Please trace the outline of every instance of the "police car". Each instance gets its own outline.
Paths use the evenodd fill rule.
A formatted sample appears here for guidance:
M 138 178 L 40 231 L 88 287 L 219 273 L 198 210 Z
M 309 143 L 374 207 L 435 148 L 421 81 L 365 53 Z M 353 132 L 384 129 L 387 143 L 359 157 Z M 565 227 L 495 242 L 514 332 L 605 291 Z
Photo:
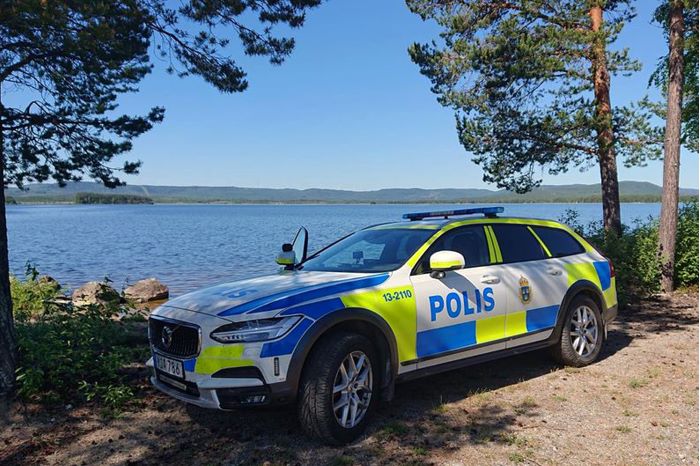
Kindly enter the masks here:
M 240 407 L 296 402 L 301 425 L 307 433 L 331 444 L 350 442 L 363 431 L 377 402 L 391 400 L 395 383 L 500 357 L 546 347 L 564 365 L 583 366 L 596 361 L 607 334 L 607 328 L 618 312 L 614 269 L 610 262 L 567 226 L 548 220 L 498 217 L 502 206 L 459 210 L 406 214 L 403 221 L 372 226 L 349 235 L 307 257 L 308 233 L 302 228 L 292 244 L 285 245 L 279 261 L 284 267 L 278 274 L 224 284 L 183 295 L 156 309 L 149 318 L 149 335 L 153 356 L 148 362 L 155 387 L 177 399 L 203 407 L 227 410 Z

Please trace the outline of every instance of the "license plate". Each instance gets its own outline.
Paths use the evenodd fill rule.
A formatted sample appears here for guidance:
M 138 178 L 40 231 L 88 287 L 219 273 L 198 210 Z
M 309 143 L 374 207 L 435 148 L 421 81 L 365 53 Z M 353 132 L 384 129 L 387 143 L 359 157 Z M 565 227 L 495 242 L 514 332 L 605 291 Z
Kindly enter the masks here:
M 166 357 L 159 354 L 154 354 L 154 359 L 155 367 L 159 370 L 163 372 L 174 376 L 180 378 L 184 378 L 184 372 L 183 363 L 184 362 Z

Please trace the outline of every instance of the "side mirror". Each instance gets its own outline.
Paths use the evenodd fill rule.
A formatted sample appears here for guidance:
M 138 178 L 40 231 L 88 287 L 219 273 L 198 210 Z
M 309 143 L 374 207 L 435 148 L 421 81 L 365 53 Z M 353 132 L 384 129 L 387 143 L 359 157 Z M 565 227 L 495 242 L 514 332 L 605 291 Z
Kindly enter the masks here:
M 430 257 L 430 263 L 431 277 L 440 279 L 444 277 L 446 271 L 461 269 L 465 266 L 465 260 L 461 253 L 448 250 L 434 252 Z
M 298 230 L 293 243 L 286 243 L 282 245 L 282 252 L 277 256 L 276 260 L 277 264 L 284 266 L 288 270 L 292 270 L 296 264 L 303 262 L 307 258 L 308 242 L 308 231 L 303 227 Z
M 282 252 L 277 256 L 276 260 L 277 264 L 282 266 L 289 267 L 293 266 L 296 262 L 292 244 L 288 243 L 282 244 Z

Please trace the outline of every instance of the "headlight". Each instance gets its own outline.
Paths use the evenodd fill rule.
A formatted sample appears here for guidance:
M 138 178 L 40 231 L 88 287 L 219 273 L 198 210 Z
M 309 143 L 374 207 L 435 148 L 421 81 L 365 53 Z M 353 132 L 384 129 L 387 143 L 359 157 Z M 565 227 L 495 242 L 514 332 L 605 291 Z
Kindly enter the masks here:
M 210 334 L 211 338 L 219 342 L 224 343 L 255 342 L 270 340 L 283 335 L 297 323 L 302 318 L 298 316 L 291 316 L 287 317 L 263 319 L 232 323 L 218 328 Z

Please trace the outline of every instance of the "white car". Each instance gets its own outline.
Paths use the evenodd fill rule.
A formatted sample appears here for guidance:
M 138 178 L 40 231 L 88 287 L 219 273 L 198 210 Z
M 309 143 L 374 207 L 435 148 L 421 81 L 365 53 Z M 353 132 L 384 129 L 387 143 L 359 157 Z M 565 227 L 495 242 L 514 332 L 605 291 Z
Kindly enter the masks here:
M 346 443 L 359 436 L 378 401 L 392 399 L 395 383 L 511 354 L 546 347 L 564 364 L 580 366 L 592 363 L 599 355 L 610 323 L 618 313 L 613 265 L 575 232 L 563 225 L 549 220 L 498 217 L 502 207 L 480 208 L 404 215 L 404 221 L 371 226 L 347 236 L 306 258 L 307 232 L 302 227 L 293 244 L 284 246 L 279 261 L 285 267 L 277 274 L 218 285 L 175 298 L 151 313 L 148 332 L 154 357 L 147 364 L 153 368 L 152 384 L 170 396 L 202 407 L 227 410 L 243 406 L 297 402 L 300 425 L 309 434 L 329 443 Z

